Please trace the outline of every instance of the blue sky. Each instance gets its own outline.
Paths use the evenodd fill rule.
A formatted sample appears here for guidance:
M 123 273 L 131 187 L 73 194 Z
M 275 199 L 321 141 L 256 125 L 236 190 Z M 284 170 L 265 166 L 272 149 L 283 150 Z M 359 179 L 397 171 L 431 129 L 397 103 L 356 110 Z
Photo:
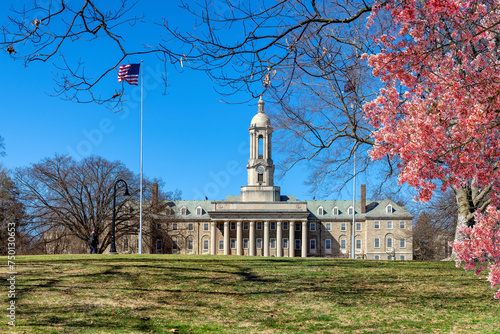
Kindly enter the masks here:
M 240 194 L 240 186 L 246 185 L 247 179 L 246 166 L 248 158 L 248 129 L 250 121 L 257 111 L 257 99 L 250 104 L 225 104 L 220 101 L 213 84 L 204 73 L 192 71 L 177 72 L 171 65 L 167 67 L 168 82 L 167 95 L 158 77 L 163 71 L 163 65 L 154 56 L 142 57 L 132 57 L 125 62 L 135 63 L 144 60 L 145 93 L 144 104 L 144 176 L 162 178 L 166 184 L 165 190 L 181 189 L 183 199 L 204 199 L 204 195 L 213 200 L 224 199 L 226 195 Z M 5 140 L 7 156 L 0 160 L 6 167 L 11 169 L 35 163 L 46 157 L 53 157 L 55 153 L 69 154 L 77 159 L 92 154 L 100 155 L 110 160 L 121 160 L 133 171 L 140 172 L 140 91 L 138 87 L 127 85 L 128 111 L 115 112 L 97 104 L 80 104 L 49 96 L 55 86 L 52 73 L 55 69 L 50 63 L 32 63 L 27 67 L 20 61 L 14 61 L 4 52 L 0 57 L 3 67 L 3 79 L 1 83 L 0 96 L 3 102 L 1 107 L 0 134 Z M 145 13 L 147 23 L 125 29 L 127 46 L 136 47 L 143 43 L 154 43 L 163 30 L 151 24 L 164 16 L 174 26 L 189 29 L 189 24 L 185 14 L 177 9 L 177 1 L 140 1 L 136 9 Z M 86 62 L 89 70 L 102 68 L 115 61 L 113 50 L 100 43 L 74 44 L 65 46 L 65 55 L 74 59 L 80 55 Z M 302 165 L 295 168 L 285 178 L 276 180 L 282 194 L 295 195 L 299 200 L 312 198 L 304 184 L 307 166 Z M 108 93 L 120 87 L 114 72 L 101 83 L 103 93 Z M 0 21 L 3 25 L 9 4 L 2 2 L 0 6 L 2 17 Z M 338 199 L 352 199 L 351 191 L 347 189 Z M 279 164 L 280 156 L 273 155 L 274 163 Z M 241 95 L 241 100 L 246 100 L 247 96 Z

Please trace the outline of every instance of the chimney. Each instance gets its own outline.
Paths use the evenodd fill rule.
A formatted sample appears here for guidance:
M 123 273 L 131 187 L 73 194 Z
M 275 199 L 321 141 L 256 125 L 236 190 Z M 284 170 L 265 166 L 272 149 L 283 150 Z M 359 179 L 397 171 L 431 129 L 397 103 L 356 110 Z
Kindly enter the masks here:
M 152 197 L 153 201 L 153 205 L 156 206 L 158 203 L 158 183 L 153 183 Z
M 361 186 L 361 213 L 366 213 L 366 186 L 367 185 L 363 184 Z

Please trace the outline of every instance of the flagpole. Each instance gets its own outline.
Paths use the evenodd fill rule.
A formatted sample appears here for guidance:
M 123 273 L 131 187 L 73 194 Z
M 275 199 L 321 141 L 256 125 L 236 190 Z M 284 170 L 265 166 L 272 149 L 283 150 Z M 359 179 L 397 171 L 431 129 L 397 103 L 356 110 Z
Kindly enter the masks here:
M 142 237 L 143 229 L 142 231 L 143 225 L 143 196 L 143 75 L 144 69 L 143 64 L 143 60 L 141 60 L 141 137 L 140 142 L 141 146 L 140 151 L 140 221 L 139 238 L 138 242 L 139 254 L 142 254 Z
M 356 152 L 354 152 L 354 159 L 353 180 L 353 220 L 351 232 L 352 232 L 351 241 L 351 258 L 355 260 L 355 244 L 354 246 L 355 240 L 355 209 L 356 189 Z

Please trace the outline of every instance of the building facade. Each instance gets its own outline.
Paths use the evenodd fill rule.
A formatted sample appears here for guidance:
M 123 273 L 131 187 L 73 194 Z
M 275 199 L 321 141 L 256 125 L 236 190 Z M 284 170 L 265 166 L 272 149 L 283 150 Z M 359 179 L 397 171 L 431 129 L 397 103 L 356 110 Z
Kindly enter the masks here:
M 412 215 L 403 207 L 388 199 L 377 201 L 366 201 L 366 187 L 361 185 L 361 199 L 353 205 L 352 201 L 299 201 L 293 196 L 281 195 L 280 188 L 274 185 L 274 166 L 272 158 L 272 129 L 270 120 L 264 111 L 264 103 L 261 98 L 258 104 L 258 112 L 253 118 L 249 127 L 250 145 L 250 154 L 247 167 L 248 179 L 247 185 L 241 187 L 241 195 L 231 195 L 220 201 L 170 201 L 165 212 L 158 212 L 157 219 L 151 223 L 147 252 L 160 253 L 291 257 L 351 257 L 354 248 L 354 258 L 412 260 Z M 135 251 L 135 247 L 129 247 L 134 238 L 125 237 L 121 240 L 117 240 L 117 251 L 123 253 Z

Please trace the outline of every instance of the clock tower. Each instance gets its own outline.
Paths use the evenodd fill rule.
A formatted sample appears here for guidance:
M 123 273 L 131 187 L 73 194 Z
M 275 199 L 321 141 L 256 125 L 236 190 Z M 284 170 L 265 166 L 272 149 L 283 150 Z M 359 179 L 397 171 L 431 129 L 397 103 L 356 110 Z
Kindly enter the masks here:
M 241 197 L 242 201 L 280 201 L 280 187 L 274 187 L 274 173 L 275 167 L 273 164 L 271 151 L 271 142 L 273 129 L 269 118 L 264 112 L 264 102 L 261 96 L 258 103 L 258 113 L 252 119 L 249 130 L 250 140 L 250 156 L 247 167 L 248 179 L 247 186 L 241 188 Z

